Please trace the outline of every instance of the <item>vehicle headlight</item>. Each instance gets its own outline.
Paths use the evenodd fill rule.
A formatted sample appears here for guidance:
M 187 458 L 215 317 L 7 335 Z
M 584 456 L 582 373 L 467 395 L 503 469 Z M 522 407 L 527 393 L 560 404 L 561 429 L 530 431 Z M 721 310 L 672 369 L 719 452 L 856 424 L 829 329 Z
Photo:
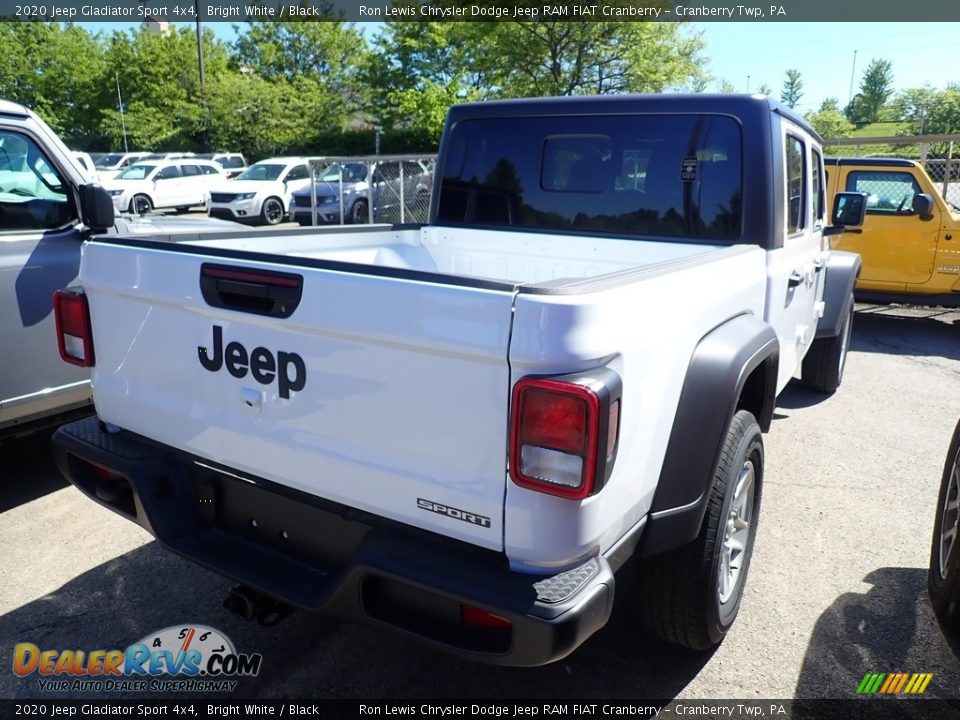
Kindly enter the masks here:
M 124 192 L 124 190 L 120 189 L 116 190 L 110 190 L 108 194 L 112 197 L 116 197 L 122 195 Z
M 249 200 L 255 197 L 256 193 L 254 192 L 250 192 L 244 193 L 237 194 L 235 199 L 241 201 L 245 200 Z

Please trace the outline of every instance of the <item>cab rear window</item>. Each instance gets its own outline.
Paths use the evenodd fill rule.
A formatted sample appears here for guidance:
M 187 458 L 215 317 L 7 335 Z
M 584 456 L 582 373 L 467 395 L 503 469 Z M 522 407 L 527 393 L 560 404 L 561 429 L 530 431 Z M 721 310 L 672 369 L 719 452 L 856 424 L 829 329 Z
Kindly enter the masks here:
M 558 116 L 461 121 L 450 131 L 438 205 L 438 220 L 445 223 L 643 236 L 684 237 L 734 241 L 741 235 L 742 149 L 740 127 L 733 118 L 717 115 L 623 115 L 615 116 Z

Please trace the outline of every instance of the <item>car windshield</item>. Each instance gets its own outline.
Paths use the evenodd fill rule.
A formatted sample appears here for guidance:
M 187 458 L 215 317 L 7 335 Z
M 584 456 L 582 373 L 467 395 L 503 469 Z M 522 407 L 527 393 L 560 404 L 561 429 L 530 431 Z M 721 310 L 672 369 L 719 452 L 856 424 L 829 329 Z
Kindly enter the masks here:
M 360 182 L 364 180 L 367 174 L 365 165 L 361 163 L 333 163 L 325 169 L 319 179 L 321 182 L 339 182 L 341 169 L 342 168 L 344 182 Z
M 96 159 L 95 166 L 98 168 L 111 168 L 121 161 L 124 156 L 123 154 L 109 154 Z
M 116 179 L 125 180 L 140 180 L 144 179 L 150 175 L 156 166 L 152 165 L 138 165 L 140 164 L 131 166 L 118 175 Z
M 270 181 L 276 181 L 286 166 L 277 164 L 255 164 L 239 175 L 235 180 Z

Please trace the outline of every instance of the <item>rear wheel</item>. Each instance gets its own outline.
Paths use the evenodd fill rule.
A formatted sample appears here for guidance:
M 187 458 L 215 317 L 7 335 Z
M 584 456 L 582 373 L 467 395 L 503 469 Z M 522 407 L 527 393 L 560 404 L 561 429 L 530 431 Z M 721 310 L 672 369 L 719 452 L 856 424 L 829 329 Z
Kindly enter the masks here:
M 278 225 L 283 219 L 284 211 L 282 202 L 277 197 L 270 197 L 265 200 L 261 209 L 260 219 L 263 223 L 269 225 Z
M 131 200 L 130 207 L 130 211 L 135 214 L 142 215 L 149 213 L 153 208 L 153 204 L 150 198 L 143 194 L 136 194 Z
M 945 629 L 955 636 L 960 635 L 960 545 L 957 541 L 960 530 L 960 423 L 958 423 L 948 450 L 939 492 L 928 572 L 928 588 L 933 608 Z
M 352 224 L 366 224 L 369 220 L 368 201 L 364 199 L 358 199 L 352 206 L 349 219 Z
M 640 597 L 641 618 L 647 630 L 666 641 L 694 649 L 705 650 L 719 643 L 732 625 L 738 612 L 754 546 L 761 495 L 763 472 L 763 443 L 760 429 L 752 413 L 742 410 L 736 413 L 729 424 L 699 535 L 692 543 L 642 560 L 638 565 L 643 581 Z
M 853 297 L 849 303 L 849 311 L 837 336 L 814 340 L 803 361 L 801 375 L 803 384 L 816 391 L 830 394 L 837 390 L 842 381 L 852 328 L 854 309 Z

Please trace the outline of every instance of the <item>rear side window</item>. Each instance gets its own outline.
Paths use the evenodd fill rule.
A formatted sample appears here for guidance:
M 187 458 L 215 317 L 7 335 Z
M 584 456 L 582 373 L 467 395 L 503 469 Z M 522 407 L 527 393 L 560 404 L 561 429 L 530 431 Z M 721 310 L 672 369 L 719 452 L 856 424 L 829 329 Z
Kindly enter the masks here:
M 802 141 L 788 134 L 786 138 L 786 182 L 787 204 L 786 213 L 788 234 L 797 233 L 805 227 L 806 189 L 806 162 L 804 145 Z
M 245 166 L 245 162 L 241 156 L 227 156 L 229 157 L 220 158 L 218 161 L 223 168 L 228 169 L 242 168 Z
M 200 171 L 197 165 L 190 164 L 188 165 L 182 165 L 180 166 L 183 176 L 195 176 L 200 175 Z
M 812 198 L 814 205 L 814 227 L 820 226 L 824 225 L 825 199 L 824 184 L 822 180 L 823 176 L 823 163 L 821 155 L 817 150 L 812 150 L 812 166 L 811 170 L 812 190 Z
M 740 126 L 727 115 L 659 115 L 558 116 L 461 121 L 451 131 L 438 204 L 439 221 L 496 227 L 517 226 L 549 230 L 600 232 L 637 236 L 659 236 L 738 240 L 741 232 L 742 150 Z
M 882 171 L 851 171 L 847 177 L 846 190 L 867 193 L 867 215 L 893 215 L 913 212 L 913 196 L 922 191 L 911 173 L 884 170 Z
M 210 175 L 214 175 L 219 174 L 217 170 L 213 166 L 205 165 L 200 165 L 199 168 L 202 174 Z

